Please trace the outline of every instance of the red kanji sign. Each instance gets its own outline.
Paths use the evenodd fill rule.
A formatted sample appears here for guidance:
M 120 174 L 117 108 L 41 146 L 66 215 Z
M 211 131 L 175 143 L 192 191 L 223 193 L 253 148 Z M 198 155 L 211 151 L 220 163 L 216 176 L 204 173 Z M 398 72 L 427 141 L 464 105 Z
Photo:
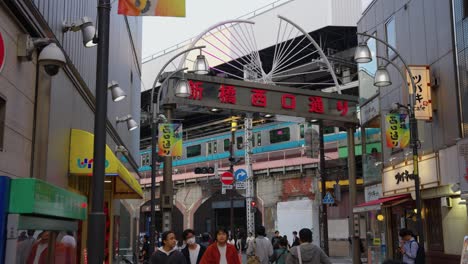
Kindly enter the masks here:
M 340 116 L 346 116 L 346 115 L 348 111 L 348 102 L 346 101 L 339 101 L 336 103 L 336 107 L 339 112 L 341 112 Z
M 324 106 L 322 98 L 317 96 L 313 96 L 309 97 L 309 112 L 323 114 L 324 112 Z
M 203 98 L 203 91 L 202 82 L 195 82 L 190 80 L 189 83 L 190 87 L 190 91 L 191 95 L 190 95 L 189 99 L 196 100 L 202 100 Z
M 283 109 L 295 109 L 296 107 L 296 98 L 294 95 L 290 94 L 283 94 L 281 98 L 281 105 Z
M 266 107 L 267 103 L 266 96 L 266 92 L 267 91 L 254 89 L 250 91 L 252 91 L 251 100 L 252 106 L 265 107 Z
M 224 172 L 221 176 L 221 182 L 226 185 L 232 185 L 234 181 L 234 177 L 232 173 L 228 171 Z
M 236 104 L 236 90 L 234 86 L 228 85 L 224 85 L 224 84 L 220 86 L 218 96 L 220 102 L 223 103 Z
M 3 67 L 5 63 L 5 55 L 6 51 L 5 49 L 5 45 L 2 34 L 0 32 L 0 72 L 1 72 Z

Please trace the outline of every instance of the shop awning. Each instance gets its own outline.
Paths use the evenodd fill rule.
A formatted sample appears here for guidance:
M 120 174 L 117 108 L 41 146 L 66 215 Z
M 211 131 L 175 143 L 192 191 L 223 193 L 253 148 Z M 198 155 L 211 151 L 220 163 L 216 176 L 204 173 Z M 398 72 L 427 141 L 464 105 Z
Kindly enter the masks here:
M 387 197 L 383 197 L 379 199 L 364 203 L 357 205 L 353 208 L 353 213 L 357 213 L 375 210 L 380 210 L 382 205 L 386 203 L 390 203 L 396 201 L 411 199 L 411 198 L 410 194 L 403 194 L 401 195 L 391 196 Z
M 76 129 L 72 129 L 71 136 L 69 170 L 71 175 L 86 176 L 92 176 L 93 160 L 93 153 L 94 135 L 86 131 Z M 106 158 L 105 171 L 106 177 L 118 177 L 114 182 L 114 191 L 115 197 L 123 199 L 128 198 L 143 198 L 143 192 L 141 186 L 132 174 L 115 155 L 110 148 L 106 144 Z

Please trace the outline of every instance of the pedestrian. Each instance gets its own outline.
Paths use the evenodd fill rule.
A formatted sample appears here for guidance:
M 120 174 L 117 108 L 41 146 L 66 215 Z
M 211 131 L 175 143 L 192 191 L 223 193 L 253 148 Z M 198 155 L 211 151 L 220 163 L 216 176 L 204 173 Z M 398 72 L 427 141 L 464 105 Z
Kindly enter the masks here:
M 144 263 L 148 263 L 148 262 L 150 258 L 150 245 L 148 239 L 149 239 L 148 235 L 144 235 L 143 239 L 143 243 L 142 248 L 140 252 L 140 262 Z
M 216 238 L 215 242 L 210 245 L 206 250 L 199 264 L 241 264 L 236 248 L 232 245 L 227 242 L 228 235 L 228 231 L 223 228 L 219 228 L 216 233 Z
M 47 261 L 48 247 L 50 232 L 48 231 L 44 231 L 39 234 L 38 239 L 34 244 L 32 247 L 26 263 L 29 264 L 45 264 Z
M 211 237 L 209 233 L 207 232 L 206 232 L 202 234 L 201 241 L 203 241 L 199 244 L 206 248 L 211 244 Z
M 271 240 L 274 251 L 275 250 L 279 248 L 279 242 L 282 237 L 281 237 L 279 232 L 277 229 L 274 234 L 274 235 Z
M 305 264 L 332 264 L 328 257 L 321 248 L 313 244 L 312 243 L 312 230 L 305 228 L 300 230 L 299 235 L 300 245 L 292 247 L 286 259 L 286 264 L 296 264 L 300 263 Z
M 254 256 L 258 257 L 259 261 L 260 264 L 269 264 L 270 257 L 273 255 L 273 247 L 269 240 L 266 237 L 265 231 L 265 227 L 261 226 L 260 226 L 256 228 L 257 237 L 252 241 L 248 244 L 247 255 L 250 256 Z
M 17 250 L 18 253 L 16 258 L 16 262 L 17 264 L 21 264 L 26 263 L 27 259 L 36 240 L 34 237 L 35 230 L 27 230 L 27 236 L 26 240 L 24 240 L 18 243 Z
M 287 235 L 285 235 L 282 237 L 286 240 L 287 244 L 287 248 L 288 250 L 292 247 L 291 246 L 288 239 Z
M 182 249 L 182 253 L 184 256 L 186 260 L 187 264 L 199 264 L 204 253 L 206 249 L 206 248 L 196 243 L 195 234 L 195 232 L 191 229 L 187 229 L 183 231 L 182 237 L 186 244 L 186 248 Z
M 285 264 L 286 258 L 289 251 L 288 250 L 288 243 L 286 239 L 285 238 L 281 238 L 278 243 L 278 249 L 276 249 L 274 250 L 274 254 L 270 261 L 272 262 L 270 263 L 281 264 Z
M 228 241 L 229 244 L 234 245 L 235 245 L 235 239 L 231 236 L 233 235 L 230 235 Z
M 186 264 L 186 260 L 184 256 L 181 252 L 176 249 L 176 244 L 177 242 L 175 234 L 173 231 L 166 231 L 161 234 L 162 245 L 151 257 L 150 264 Z
M 291 247 L 298 246 L 300 244 L 299 237 L 297 235 L 297 231 L 293 231 L 293 242 L 291 246 Z
M 243 239 L 243 235 L 240 233 L 238 233 L 236 241 L 236 248 L 240 254 L 243 250 L 242 241 Z
M 254 240 L 255 238 L 251 232 L 250 233 L 249 231 L 248 236 L 246 240 L 246 247 L 249 247 L 247 246 L 251 243 L 250 242 Z
M 415 239 L 412 231 L 408 229 L 404 228 L 399 231 L 399 235 L 401 238 L 400 246 L 398 250 L 402 254 L 403 258 L 403 263 L 408 264 L 414 264 L 416 259 L 419 246 L 419 245 Z

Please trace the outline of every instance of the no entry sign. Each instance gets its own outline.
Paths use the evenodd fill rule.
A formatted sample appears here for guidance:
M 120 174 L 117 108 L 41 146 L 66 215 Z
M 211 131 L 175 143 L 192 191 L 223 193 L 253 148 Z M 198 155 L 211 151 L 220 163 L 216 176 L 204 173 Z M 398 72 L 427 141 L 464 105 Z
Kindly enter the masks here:
M 221 182 L 226 185 L 232 185 L 234 181 L 234 178 L 232 173 L 228 171 L 224 172 L 221 176 Z
M 5 44 L 2 33 L 0 31 L 0 72 L 1 72 L 3 67 L 5 63 Z

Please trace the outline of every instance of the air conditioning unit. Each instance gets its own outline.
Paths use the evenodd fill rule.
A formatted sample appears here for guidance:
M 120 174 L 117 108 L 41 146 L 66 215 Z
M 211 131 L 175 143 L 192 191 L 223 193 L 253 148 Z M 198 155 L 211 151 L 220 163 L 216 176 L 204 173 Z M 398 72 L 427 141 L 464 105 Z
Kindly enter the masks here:
M 451 208 L 452 206 L 452 198 L 448 197 L 442 197 L 441 200 L 441 205 L 442 207 L 446 207 Z

